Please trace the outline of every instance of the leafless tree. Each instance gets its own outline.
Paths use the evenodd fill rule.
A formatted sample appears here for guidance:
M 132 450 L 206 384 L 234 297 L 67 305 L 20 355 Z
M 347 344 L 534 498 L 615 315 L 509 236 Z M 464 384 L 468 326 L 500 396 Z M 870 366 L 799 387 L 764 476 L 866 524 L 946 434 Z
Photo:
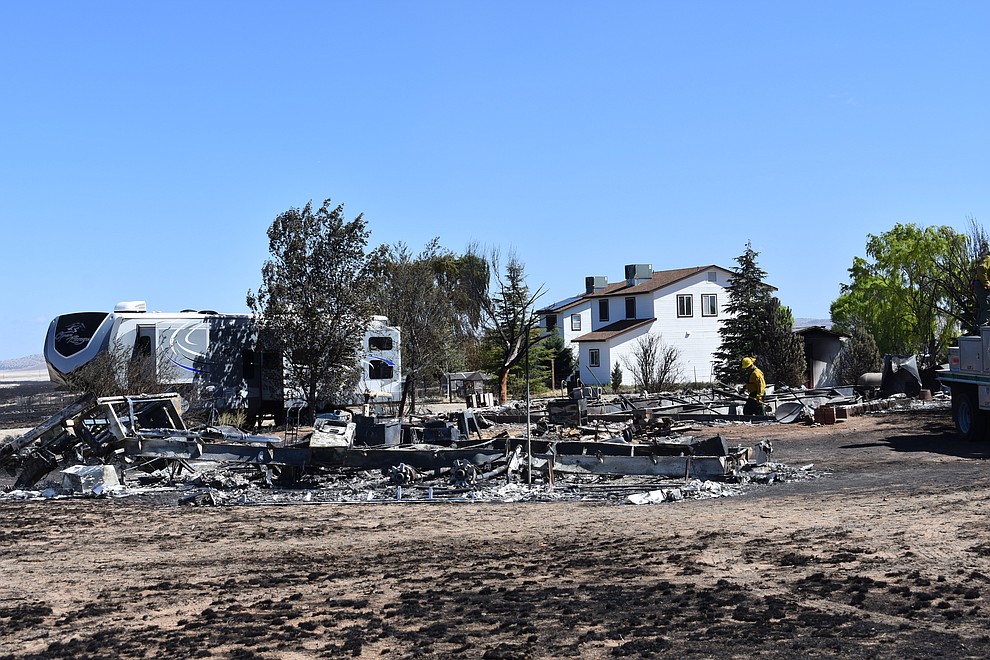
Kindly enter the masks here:
M 990 253 L 990 237 L 980 223 L 974 218 L 969 218 L 968 233 L 959 236 L 944 253 L 934 255 L 936 267 L 932 270 L 932 280 L 925 285 L 944 293 L 944 297 L 939 299 L 940 303 L 939 309 L 946 317 L 958 322 L 963 332 L 978 332 L 977 319 L 979 307 L 977 287 L 974 282 L 977 264 Z
M 354 390 L 359 374 L 357 363 L 363 336 L 373 317 L 368 289 L 375 284 L 369 275 L 369 259 L 366 250 L 369 233 L 362 213 L 350 221 L 346 220 L 343 204 L 333 207 L 328 199 L 316 209 L 310 201 L 302 209 L 292 208 L 276 217 L 268 229 L 270 258 L 263 264 L 261 285 L 257 291 L 247 291 L 247 305 L 260 321 L 262 332 L 283 355 L 286 384 L 308 402 L 308 415 L 314 415 L 321 405 L 347 401 Z
M 159 393 L 169 388 L 176 379 L 175 368 L 167 355 L 167 347 L 161 347 L 157 353 L 147 354 L 133 347 L 129 347 L 119 343 L 114 343 L 106 350 L 99 353 L 96 357 L 68 375 L 67 379 L 70 389 L 100 397 L 140 394 Z
M 479 305 L 484 349 L 489 357 L 489 367 L 498 377 L 500 402 L 508 401 L 508 384 L 510 371 L 524 360 L 530 349 L 542 340 L 539 333 L 533 331 L 539 322 L 533 306 L 546 290 L 542 285 L 533 293 L 527 284 L 523 262 L 511 251 L 503 264 L 498 250 L 494 248 L 484 257 L 476 244 L 468 247 L 465 257 L 472 264 L 485 266 L 485 268 L 475 268 L 475 277 L 464 277 L 464 283 L 467 292 Z
M 631 374 L 635 387 L 652 393 L 670 389 L 681 379 L 682 371 L 679 352 L 676 347 L 665 343 L 658 335 L 649 334 L 641 336 L 636 342 L 630 356 L 622 358 L 622 362 Z

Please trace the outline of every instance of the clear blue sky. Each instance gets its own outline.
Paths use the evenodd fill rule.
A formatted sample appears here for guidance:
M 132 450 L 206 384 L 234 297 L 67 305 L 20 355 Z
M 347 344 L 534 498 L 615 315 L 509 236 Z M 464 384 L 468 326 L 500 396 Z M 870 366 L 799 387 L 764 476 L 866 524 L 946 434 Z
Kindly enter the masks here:
M 881 233 L 900 221 L 965 227 L 970 216 L 990 224 L 990 39 L 988 2 L 651 2 L 8 2 L 1 4 L 0 203 L 4 242 L 0 359 L 39 353 L 49 321 L 62 312 L 112 309 L 117 301 L 141 299 L 154 311 L 190 308 L 243 312 L 246 290 L 257 288 L 267 249 L 266 228 L 280 211 L 329 198 L 368 220 L 372 246 L 403 241 L 417 250 L 434 236 L 455 252 L 474 241 L 515 251 L 525 264 L 531 286 L 546 285 L 545 304 L 581 292 L 587 274 L 621 279 L 625 263 L 651 263 L 657 270 L 715 263 L 730 267 L 750 239 L 782 300 L 799 317 L 825 317 L 854 256 L 863 254 L 867 233 Z

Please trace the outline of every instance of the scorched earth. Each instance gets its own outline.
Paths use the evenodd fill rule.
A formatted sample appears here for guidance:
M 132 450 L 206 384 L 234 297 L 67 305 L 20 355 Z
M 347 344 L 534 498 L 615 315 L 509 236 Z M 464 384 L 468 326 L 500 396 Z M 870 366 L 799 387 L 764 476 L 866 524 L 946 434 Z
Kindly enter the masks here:
M 420 503 L 183 507 L 163 498 L 82 499 L 0 503 L 0 658 L 191 657 L 282 658 L 337 657 L 743 657 L 760 656 L 985 657 L 990 655 L 990 552 L 988 443 L 966 443 L 955 438 L 948 409 L 935 405 L 855 417 L 834 426 L 732 425 L 716 429 L 732 444 L 772 440 L 775 461 L 797 466 L 813 463 L 821 478 L 749 488 L 736 497 L 639 506 L 596 503 Z

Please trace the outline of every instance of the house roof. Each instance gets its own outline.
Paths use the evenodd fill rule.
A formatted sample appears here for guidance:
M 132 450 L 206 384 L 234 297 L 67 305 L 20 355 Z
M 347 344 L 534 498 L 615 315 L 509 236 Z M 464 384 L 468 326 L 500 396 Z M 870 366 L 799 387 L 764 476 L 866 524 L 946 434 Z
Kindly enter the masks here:
M 584 299 L 584 296 L 573 296 L 551 304 L 537 311 L 538 314 L 552 313 L 561 311 L 578 303 Z
M 626 280 L 609 285 L 603 289 L 583 296 L 585 298 L 598 298 L 619 295 L 627 295 L 647 293 L 660 289 L 699 273 L 714 269 L 730 273 L 731 271 L 716 265 L 710 265 L 659 271 L 654 271 L 650 280 L 630 286 Z
M 631 330 L 656 321 L 656 317 L 645 319 L 625 319 L 610 324 L 599 329 L 576 338 L 571 341 L 579 342 L 596 342 L 607 341 L 615 337 Z

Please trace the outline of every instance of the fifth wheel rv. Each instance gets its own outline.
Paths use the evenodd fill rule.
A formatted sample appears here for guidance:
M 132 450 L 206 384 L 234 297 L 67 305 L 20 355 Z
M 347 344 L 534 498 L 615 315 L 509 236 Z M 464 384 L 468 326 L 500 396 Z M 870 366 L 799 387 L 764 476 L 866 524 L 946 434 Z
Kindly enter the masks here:
M 52 383 L 65 385 L 69 374 L 89 363 L 103 353 L 117 351 L 126 357 L 145 357 L 154 359 L 159 382 L 212 388 L 212 404 L 219 410 L 244 409 L 250 419 L 269 414 L 280 424 L 285 417 L 285 399 L 281 386 L 283 365 L 280 353 L 261 350 L 253 317 L 246 314 L 221 314 L 212 311 L 148 312 L 145 301 L 118 302 L 113 312 L 81 312 L 60 315 L 51 322 L 45 341 L 44 354 Z M 351 403 L 398 400 L 401 394 L 400 332 L 382 316 L 375 316 L 364 335 L 358 364 L 360 376 Z
M 116 351 L 124 358 L 149 358 L 155 366 L 157 381 L 168 384 L 188 384 L 211 389 L 212 404 L 219 410 L 244 409 L 250 418 L 269 414 L 279 421 L 284 419 L 284 405 L 281 387 L 282 363 L 280 353 L 260 351 L 256 329 L 252 316 L 245 314 L 220 314 L 212 311 L 148 312 L 145 301 L 118 302 L 113 312 L 81 312 L 60 315 L 51 322 L 45 341 L 44 353 L 51 381 L 57 384 L 67 384 L 67 376 L 104 353 Z

